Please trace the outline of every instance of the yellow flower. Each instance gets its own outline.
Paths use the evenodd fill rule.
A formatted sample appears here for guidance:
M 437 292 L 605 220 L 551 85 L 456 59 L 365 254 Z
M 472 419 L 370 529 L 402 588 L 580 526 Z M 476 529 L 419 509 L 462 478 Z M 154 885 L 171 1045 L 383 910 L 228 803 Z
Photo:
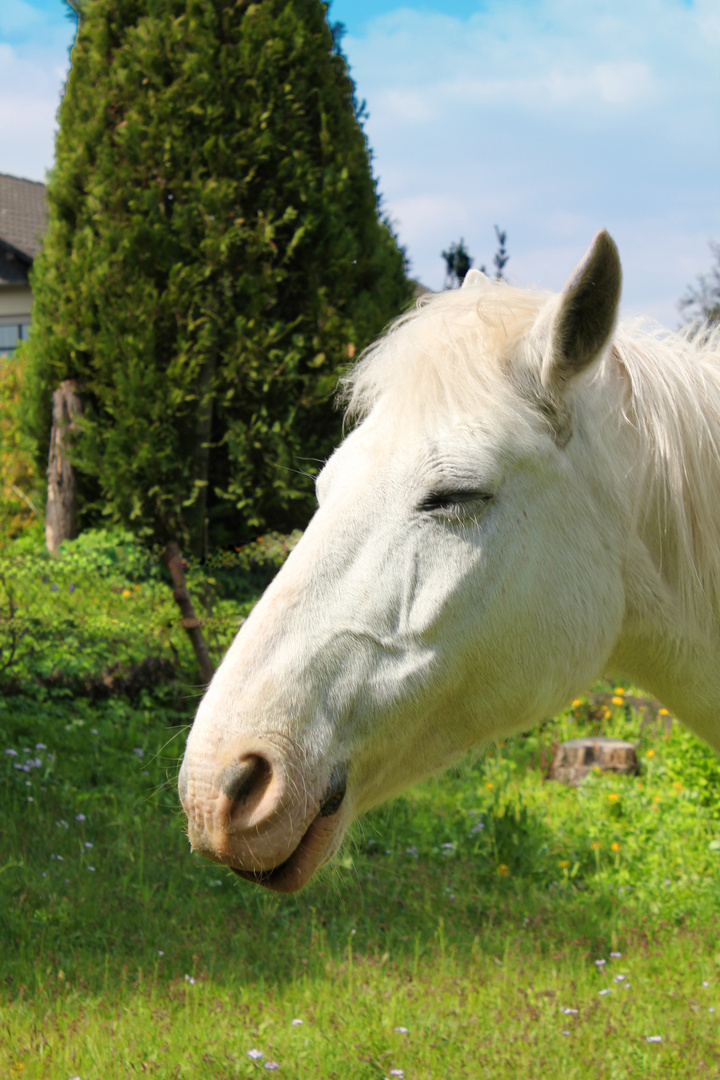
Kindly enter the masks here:
M 670 715 L 669 711 L 665 708 L 662 708 L 658 710 L 658 715 L 661 716 L 668 716 Z
M 611 850 L 615 852 L 619 851 L 621 846 L 619 842 L 616 841 L 611 844 Z
M 510 871 L 508 867 L 504 864 L 499 864 L 497 871 L 498 875 L 504 877 L 509 875 Z
M 132 594 L 131 590 L 127 589 L 122 590 L 122 595 L 121 593 L 122 598 L 127 598 L 131 596 Z
M 494 787 L 494 783 L 490 782 L 486 782 L 485 784 L 485 788 L 489 790 L 493 789 Z
M 616 695 L 612 697 L 611 702 L 613 705 L 620 706 L 624 705 L 624 699 Z
M 570 861 L 568 860 L 561 860 L 559 863 L 559 867 L 564 869 L 570 866 Z
M 591 848 L 594 850 L 598 850 L 602 847 L 602 843 L 599 841 L 593 841 L 591 844 Z
M 606 705 L 603 710 L 603 718 L 605 719 L 609 719 L 611 715 L 611 711 Z
M 653 802 L 656 803 L 660 803 L 662 800 L 661 796 L 658 795 L 653 798 Z
M 608 800 L 612 802 L 616 802 L 618 801 L 620 797 L 618 793 L 614 792 L 613 792 L 608 795 Z
M 683 785 L 680 781 L 674 781 L 672 785 L 674 789 L 678 791 L 678 792 L 682 792 L 684 790 Z
M 647 751 L 646 756 L 649 760 L 650 759 L 655 756 L 655 750 L 651 748 Z
M 622 695 L 626 692 L 622 686 L 619 686 L 614 688 L 614 694 L 618 695 Z
M 577 708 L 583 705 L 584 703 L 582 699 L 577 698 L 572 701 L 572 708 Z

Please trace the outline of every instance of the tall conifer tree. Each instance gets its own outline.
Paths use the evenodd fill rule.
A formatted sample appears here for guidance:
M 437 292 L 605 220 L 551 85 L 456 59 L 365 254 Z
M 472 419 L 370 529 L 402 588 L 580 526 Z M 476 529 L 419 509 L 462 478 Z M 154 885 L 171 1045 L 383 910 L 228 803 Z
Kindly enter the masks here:
M 328 26 L 326 4 L 316 0 L 93 0 L 84 6 L 61 110 L 56 165 L 49 184 L 50 224 L 33 282 L 36 299 L 32 337 L 24 352 L 29 390 L 27 413 L 42 457 L 46 453 L 51 392 L 65 378 L 77 379 L 83 395 L 84 416 L 73 454 L 82 489 L 81 521 L 91 523 L 106 515 L 157 541 L 175 537 L 199 548 L 207 516 L 212 543 L 225 543 L 269 527 L 287 529 L 308 519 L 313 489 L 296 474 L 327 454 L 339 435 L 340 420 L 329 404 L 338 372 L 410 299 L 404 258 L 388 225 L 380 219 L 370 158 L 345 60 Z

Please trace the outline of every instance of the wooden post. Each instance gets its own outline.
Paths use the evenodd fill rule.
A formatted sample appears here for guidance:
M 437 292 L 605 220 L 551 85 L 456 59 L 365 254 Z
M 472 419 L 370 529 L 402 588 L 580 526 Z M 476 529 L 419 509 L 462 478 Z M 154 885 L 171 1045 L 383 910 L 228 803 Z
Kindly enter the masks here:
M 67 446 L 70 434 L 76 429 L 75 419 L 81 415 L 82 407 L 77 391 L 77 384 L 72 380 L 64 380 L 53 394 L 52 424 L 47 472 L 48 484 L 45 525 L 46 546 L 50 553 L 56 552 L 63 540 L 74 538 L 76 526 L 76 488 L 74 472 L 67 455 Z
M 202 630 L 202 623 L 195 613 L 184 576 L 184 562 L 178 544 L 173 541 L 168 543 L 163 553 L 163 558 L 169 570 L 174 586 L 173 596 L 181 610 L 182 617 L 181 624 L 188 634 L 199 665 L 202 679 L 207 686 L 214 673 L 214 668 Z

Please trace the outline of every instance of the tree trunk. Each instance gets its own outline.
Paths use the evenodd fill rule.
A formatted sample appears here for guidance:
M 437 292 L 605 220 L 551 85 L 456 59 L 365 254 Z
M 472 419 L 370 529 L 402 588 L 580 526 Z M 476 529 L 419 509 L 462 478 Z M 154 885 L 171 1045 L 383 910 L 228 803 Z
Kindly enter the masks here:
M 77 384 L 72 380 L 65 380 L 53 394 L 52 424 L 47 472 L 48 484 L 45 527 L 46 545 L 49 552 L 53 554 L 64 540 L 74 538 L 76 527 L 76 486 L 74 473 L 67 455 L 67 447 L 70 435 L 75 429 L 75 418 L 81 416 L 82 408 L 77 392 Z
M 174 598 L 179 606 L 183 617 L 181 622 L 189 637 L 199 665 L 202 680 L 207 686 L 214 673 L 214 668 L 202 630 L 202 623 L 195 613 L 184 576 L 184 562 L 178 544 L 173 541 L 168 543 L 163 553 L 163 558 L 171 575 L 174 587 Z

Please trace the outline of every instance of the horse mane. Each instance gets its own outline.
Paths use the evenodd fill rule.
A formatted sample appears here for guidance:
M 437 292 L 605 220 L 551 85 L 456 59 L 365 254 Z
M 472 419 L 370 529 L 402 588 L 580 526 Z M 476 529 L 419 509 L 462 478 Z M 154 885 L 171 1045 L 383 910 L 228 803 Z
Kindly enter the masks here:
M 709 605 L 720 611 L 720 327 L 671 332 L 645 319 L 620 323 L 593 379 L 604 383 L 624 369 L 631 398 L 623 404 L 625 419 L 637 433 L 640 452 L 637 475 L 639 528 L 657 557 L 662 552 L 662 574 L 673 583 L 685 612 L 698 617 Z M 540 310 L 554 294 L 549 292 L 516 288 L 500 281 L 485 286 L 425 295 L 365 351 L 339 387 L 349 421 L 361 421 L 374 412 L 391 411 L 396 432 L 429 416 L 466 417 L 490 401 L 495 417 L 517 422 L 517 408 L 526 404 L 518 393 L 508 395 L 508 375 Z
M 690 328 L 674 333 L 644 319 L 621 324 L 614 334 L 612 349 L 602 365 L 619 364 L 628 376 L 631 397 L 625 409 L 627 421 L 636 429 L 641 453 L 638 474 L 638 503 L 642 502 L 640 526 L 651 549 L 663 553 L 662 571 L 675 587 L 685 612 L 697 619 L 708 609 L 720 610 L 720 559 L 717 548 L 720 535 L 720 327 Z

